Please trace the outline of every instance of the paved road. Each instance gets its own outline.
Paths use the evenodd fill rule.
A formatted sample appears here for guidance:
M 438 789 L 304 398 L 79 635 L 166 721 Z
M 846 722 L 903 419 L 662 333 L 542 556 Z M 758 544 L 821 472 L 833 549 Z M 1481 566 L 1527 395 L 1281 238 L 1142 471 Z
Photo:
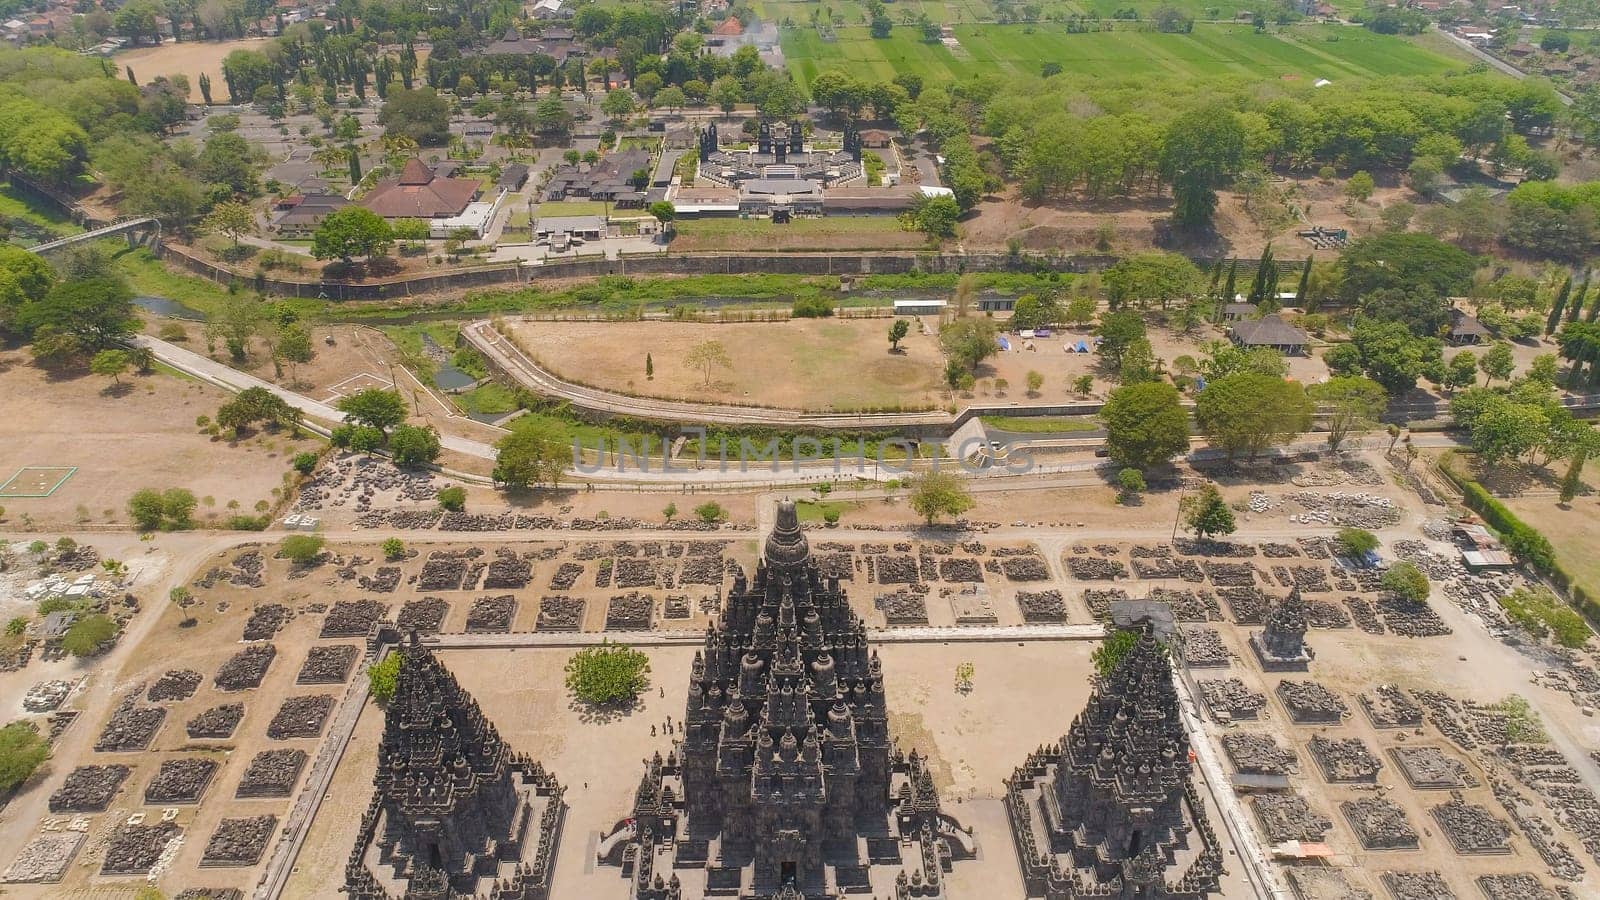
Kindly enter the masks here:
M 1480 60 L 1499 71 L 1518 79 L 1524 79 L 1530 77 L 1528 73 L 1494 56 L 1479 48 L 1470 42 L 1444 29 L 1439 29 L 1439 33 L 1475 58 Z M 1572 98 L 1558 90 L 1556 95 L 1564 105 L 1571 106 L 1574 102 Z

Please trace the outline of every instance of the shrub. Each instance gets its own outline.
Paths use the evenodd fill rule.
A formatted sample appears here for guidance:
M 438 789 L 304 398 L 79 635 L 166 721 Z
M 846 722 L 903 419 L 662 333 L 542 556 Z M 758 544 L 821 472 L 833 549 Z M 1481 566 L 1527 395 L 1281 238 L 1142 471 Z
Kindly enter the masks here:
M 795 300 L 791 311 L 793 316 L 797 318 L 816 318 L 831 317 L 834 313 L 833 305 L 825 298 L 818 296 L 816 297 L 806 297 Z
M 265 515 L 253 516 L 245 514 L 237 514 L 229 517 L 225 523 L 225 527 L 230 530 L 241 531 L 264 531 L 270 524 L 270 517 Z
M 1426 575 L 1412 563 L 1402 561 L 1394 564 L 1381 576 L 1380 583 L 1382 587 L 1404 598 L 1417 602 L 1424 602 L 1429 594 L 1430 586 Z
M 293 466 L 301 475 L 310 475 L 314 470 L 318 462 L 319 456 L 315 453 L 307 451 L 296 454 L 291 461 Z
M 451 486 L 440 490 L 437 495 L 437 500 L 440 507 L 450 512 L 460 512 L 464 510 L 466 495 L 464 488 L 457 486 Z
M 400 559 L 405 556 L 406 550 L 403 541 L 396 537 L 391 537 L 382 542 L 381 548 L 386 560 L 393 561 Z
M 29 621 L 28 617 L 19 615 L 9 620 L 6 626 L 5 633 L 9 636 L 17 636 L 23 634 Z
M 1349 527 L 1344 527 L 1337 533 L 1336 540 L 1343 554 L 1353 558 L 1359 558 L 1377 549 L 1379 545 L 1379 539 L 1371 532 L 1364 529 Z
M 382 661 L 369 667 L 368 672 L 370 692 L 374 700 L 381 705 L 386 705 L 392 698 L 396 689 L 401 659 L 400 653 L 396 651 L 389 653 Z
M 49 756 L 49 747 L 35 725 L 25 720 L 11 723 L 0 730 L 0 791 L 8 791 L 24 782 Z
M 98 613 L 83 617 L 73 624 L 62 637 L 60 646 L 65 651 L 75 656 L 87 656 L 98 652 L 102 646 L 116 636 L 118 629 L 116 625 L 108 616 Z
M 305 565 L 314 561 L 320 554 L 324 545 L 324 538 L 319 535 L 291 535 L 284 538 L 280 546 L 281 555 L 299 565 Z
M 710 524 L 724 521 L 727 517 L 727 512 L 720 504 L 714 501 L 709 501 L 694 508 L 694 513 L 702 522 Z
M 836 507 L 829 507 L 823 508 L 822 515 L 825 524 L 831 526 L 837 525 L 841 517 L 841 511 Z
M 348 439 L 348 448 L 358 452 L 371 453 L 381 448 L 385 441 L 385 435 L 380 429 L 370 426 L 353 426 Z
M 566 664 L 566 686 L 579 700 L 592 705 L 630 702 L 648 686 L 649 662 L 645 654 L 625 645 L 607 642 L 583 649 L 573 655 Z
M 1128 467 L 1120 470 L 1117 476 L 1117 486 L 1125 494 L 1138 494 L 1144 492 L 1147 488 L 1147 484 L 1141 472 L 1137 468 Z
M 1519 587 L 1510 594 L 1496 598 L 1509 619 L 1537 637 L 1551 636 L 1564 647 L 1575 649 L 1583 647 L 1592 635 L 1591 629 L 1580 614 L 1547 590 L 1540 588 Z

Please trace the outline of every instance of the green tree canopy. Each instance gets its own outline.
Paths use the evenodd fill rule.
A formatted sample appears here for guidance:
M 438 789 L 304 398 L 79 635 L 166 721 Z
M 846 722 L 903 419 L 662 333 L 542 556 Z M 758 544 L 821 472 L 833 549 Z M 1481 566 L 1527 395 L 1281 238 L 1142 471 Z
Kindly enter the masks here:
M 400 424 L 395 426 L 388 442 L 391 455 L 397 465 L 414 467 L 425 465 L 434 461 L 441 451 L 439 433 L 431 426 L 417 426 Z
M 1197 492 L 1183 498 L 1180 505 L 1185 524 L 1202 540 L 1215 536 L 1232 534 L 1236 527 L 1233 512 L 1227 505 L 1214 485 L 1208 483 Z
M 952 473 L 934 471 L 920 476 L 914 482 L 910 496 L 910 505 L 931 526 L 941 515 L 958 516 L 972 508 L 974 502 L 960 479 Z
M 599 645 L 585 648 L 573 654 L 565 666 L 566 687 L 578 699 L 587 704 L 599 706 L 630 703 L 649 686 L 650 665 L 647 655 L 628 646 L 607 641 Z
M 1147 382 L 1117 388 L 1111 392 L 1101 412 L 1101 418 L 1107 431 L 1106 444 L 1110 457 L 1124 465 L 1146 470 L 1188 450 L 1189 442 L 1188 415 L 1182 407 L 1176 387 L 1164 382 Z
M 50 755 L 49 745 L 33 723 L 26 721 L 15 721 L 0 729 L 0 791 L 9 791 L 24 782 Z
M 1195 420 L 1200 430 L 1213 444 L 1226 450 L 1231 460 L 1243 451 L 1252 457 L 1272 445 L 1287 441 L 1309 429 L 1312 418 L 1312 404 L 1299 383 L 1257 374 L 1246 373 L 1229 376 L 1209 383 L 1196 399 Z
M 557 485 L 564 469 L 572 459 L 572 446 L 553 425 L 543 422 L 523 420 L 512 423 L 511 432 L 497 442 L 497 454 L 493 477 L 496 482 L 508 488 L 518 489 L 541 484 Z
M 1355 376 L 1338 376 L 1319 384 L 1312 385 L 1306 392 L 1319 409 L 1327 426 L 1329 446 L 1336 451 L 1346 439 L 1363 434 L 1374 428 L 1387 403 L 1387 394 L 1379 384 L 1367 378 Z
M 390 429 L 404 422 L 408 411 L 405 401 L 397 391 L 374 388 L 367 388 L 339 400 L 335 407 L 346 416 L 347 421 L 377 429 L 387 434 Z
M 312 255 L 318 259 L 337 258 L 349 263 L 354 256 L 376 257 L 385 255 L 394 240 L 393 231 L 385 220 L 364 207 L 352 205 L 338 210 L 324 218 L 313 234 Z

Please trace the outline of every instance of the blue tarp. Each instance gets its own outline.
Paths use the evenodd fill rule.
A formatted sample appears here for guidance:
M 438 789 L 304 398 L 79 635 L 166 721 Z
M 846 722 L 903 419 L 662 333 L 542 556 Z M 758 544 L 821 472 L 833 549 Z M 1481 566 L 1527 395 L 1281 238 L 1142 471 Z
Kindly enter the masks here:
M 1045 328 L 1035 329 L 1035 336 L 1040 338 L 1051 337 L 1051 331 Z
M 1008 340 L 1003 336 L 999 336 L 997 339 L 999 348 L 1004 351 L 1008 351 L 1011 349 Z
M 1080 339 L 1073 348 L 1073 352 L 1078 353 L 1089 353 L 1089 348 L 1085 341 Z

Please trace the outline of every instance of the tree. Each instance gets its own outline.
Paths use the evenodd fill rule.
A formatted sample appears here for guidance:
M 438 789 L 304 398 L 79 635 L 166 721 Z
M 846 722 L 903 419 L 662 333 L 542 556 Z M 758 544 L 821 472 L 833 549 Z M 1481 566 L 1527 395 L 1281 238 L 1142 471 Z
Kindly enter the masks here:
M 63 281 L 51 288 L 43 297 L 23 305 L 15 320 L 25 331 L 33 333 L 36 344 L 42 334 L 68 339 L 71 352 L 95 351 L 123 342 L 133 334 L 140 324 L 134 309 L 132 290 L 118 277 L 97 276 L 81 279 Z
M 1062 318 L 1062 312 L 1058 303 L 1051 295 L 1040 296 L 1033 294 L 1026 294 L 1016 300 L 1009 323 L 1012 329 L 1035 329 L 1053 325 Z
M 27 721 L 15 721 L 0 729 L 0 792 L 8 792 L 24 782 L 50 755 L 49 743 L 39 734 L 37 726 Z
M 680 109 L 687 104 L 688 99 L 684 91 L 676 86 L 667 86 L 655 92 L 651 99 L 653 105 L 659 108 L 663 107 L 675 111 Z
M 1118 629 L 1111 632 L 1090 655 L 1098 676 L 1108 676 L 1126 656 L 1134 649 L 1141 637 L 1140 631 L 1131 629 Z
M 1385 589 L 1405 599 L 1415 602 L 1425 602 L 1430 591 L 1430 584 L 1425 574 L 1411 562 L 1401 561 L 1395 563 L 1381 576 L 1380 585 Z
M 1114 310 L 1129 304 L 1144 308 L 1156 303 L 1164 310 L 1172 303 L 1186 301 L 1200 291 L 1203 285 L 1203 273 L 1186 257 L 1175 253 L 1149 252 L 1124 258 L 1102 273 L 1102 280 L 1110 307 Z
M 215 205 L 201 223 L 202 230 L 209 233 L 225 235 L 232 240 L 234 248 L 239 248 L 241 236 L 254 234 L 256 230 L 256 223 L 254 211 L 248 203 L 229 201 Z
M 1277 443 L 1285 442 L 1307 430 L 1312 421 L 1312 406 L 1300 383 L 1256 374 L 1238 374 L 1209 382 L 1196 399 L 1195 420 L 1200 430 L 1212 443 L 1225 449 L 1231 460 L 1244 450 L 1252 458 L 1262 450 Z
M 314 350 L 308 330 L 300 325 L 291 323 L 280 328 L 277 339 L 273 344 L 275 358 L 290 362 L 292 366 L 309 362 L 314 358 Z
M 259 421 L 278 425 L 296 426 L 300 420 L 300 412 L 281 397 L 264 387 L 257 386 L 242 391 L 218 408 L 215 420 L 219 427 L 235 431 L 252 426 Z
M 318 259 L 337 258 L 347 263 L 355 256 L 377 257 L 385 255 L 395 239 L 390 225 L 375 213 L 363 207 L 352 205 L 335 211 L 323 219 L 313 234 L 312 255 Z
M 397 688 L 398 676 L 402 660 L 400 651 L 391 651 L 379 662 L 369 667 L 367 672 L 369 679 L 369 691 L 375 702 L 385 707 L 392 699 Z
M 572 459 L 572 450 L 554 426 L 544 422 L 521 420 L 514 423 L 510 432 L 496 443 L 497 455 L 492 477 L 496 483 L 511 489 L 520 489 L 539 484 L 557 485 L 568 460 Z
M 130 366 L 128 355 L 124 350 L 107 349 L 96 353 L 90 363 L 90 369 L 94 374 L 112 378 L 115 383 L 120 384 L 120 376 L 127 371 Z
M 663 227 L 669 230 L 676 214 L 674 205 L 670 201 L 663 200 L 652 202 L 649 206 L 648 211 Z
M 1571 461 L 1561 483 L 1559 498 L 1561 504 L 1570 504 L 1582 488 L 1582 472 L 1588 455 L 1583 448 L 1572 455 Z
M 1572 276 L 1568 274 L 1552 303 L 1551 310 L 1547 319 L 1544 333 L 1547 337 L 1554 332 L 1561 322 L 1562 313 L 1567 304 L 1569 298 L 1573 280 Z
M 1120 463 L 1143 471 L 1168 461 L 1175 455 L 1187 451 L 1189 444 L 1188 416 L 1181 406 L 1177 389 L 1171 383 L 1147 382 L 1120 387 L 1112 391 L 1101 411 L 1101 417 L 1106 429 L 1106 445 L 1109 456 Z
M 441 447 L 438 431 L 431 426 L 417 426 L 400 424 L 395 426 L 393 433 L 389 436 L 389 448 L 396 465 L 414 467 L 433 462 L 438 457 Z
M 1476 358 L 1470 351 L 1463 350 L 1450 358 L 1446 373 L 1445 385 L 1453 390 L 1472 386 L 1475 382 L 1475 378 L 1478 366 Z
M 956 236 L 956 228 L 962 209 L 956 199 L 948 195 L 932 196 L 919 195 L 907 215 L 913 227 L 922 232 L 933 242 Z
M 1392 288 L 1408 294 L 1417 293 L 1432 299 L 1466 294 L 1479 261 L 1475 257 L 1428 234 L 1417 232 L 1384 232 L 1358 239 L 1349 245 L 1339 259 L 1340 295 L 1352 305 L 1379 289 Z
M 1082 327 L 1088 324 L 1093 319 L 1096 312 L 1096 304 L 1093 297 L 1086 295 L 1082 295 L 1073 298 L 1067 304 L 1064 315 L 1067 322 L 1076 327 Z
M 1081 396 L 1087 396 L 1093 391 L 1093 375 L 1084 374 L 1077 377 L 1073 380 L 1073 390 Z
M 714 501 L 709 501 L 695 507 L 693 511 L 699 521 L 708 524 L 715 524 L 724 521 L 727 517 L 727 511 L 718 503 Z
M 449 486 L 438 491 L 436 495 L 437 502 L 442 509 L 449 512 L 460 512 L 464 511 L 466 497 L 465 488 L 458 486 Z
M 146 488 L 135 492 L 128 501 L 128 510 L 136 528 L 143 531 L 151 531 L 160 527 L 163 515 L 163 510 L 160 492 L 154 489 Z
M 397 537 L 391 537 L 382 542 L 381 549 L 387 561 L 395 561 L 404 558 L 406 551 L 403 541 Z
M 1478 360 L 1477 366 L 1485 373 L 1485 387 L 1493 379 L 1509 380 L 1514 368 L 1514 362 L 1511 345 L 1507 342 L 1498 341 Z
M 99 652 L 103 646 L 116 637 L 118 630 L 116 623 L 105 614 L 95 613 L 79 618 L 61 638 L 60 645 L 63 651 L 79 657 L 89 656 Z
M 1162 146 L 1160 165 L 1161 173 L 1171 185 L 1175 201 L 1173 219 L 1180 228 L 1202 231 L 1210 228 L 1217 201 L 1215 191 L 1238 167 L 1243 157 L 1245 135 L 1236 113 L 1221 107 L 1196 109 L 1177 117 L 1168 128 Z
M 980 363 L 998 351 L 998 331 L 993 321 L 985 318 L 963 318 L 945 324 L 941 327 L 939 337 L 941 349 L 948 363 L 957 367 L 961 373 L 973 374 Z
M 662 513 L 664 520 L 670 523 L 676 516 L 679 511 L 675 503 L 670 502 L 663 508 Z
M 1043 374 L 1035 370 L 1029 370 L 1026 374 L 1026 385 L 1027 393 L 1031 396 L 1038 396 L 1045 380 Z
M 336 408 L 345 415 L 346 420 L 355 424 L 374 428 L 387 435 L 390 429 L 404 422 L 408 411 L 405 401 L 397 391 L 368 388 L 342 398 L 336 403 Z
M 1207 483 L 1198 492 L 1184 498 L 1180 505 L 1185 524 L 1203 541 L 1213 536 L 1231 534 L 1236 528 L 1233 512 L 1224 501 L 1214 484 Z
M 1344 189 L 1346 196 L 1357 201 L 1365 201 L 1371 197 L 1375 189 L 1375 184 L 1372 176 L 1367 171 L 1357 171 L 1347 181 Z
M 1269 347 L 1246 348 L 1227 341 L 1218 340 L 1205 343 L 1206 358 L 1198 364 L 1198 371 L 1208 382 L 1234 374 L 1251 373 L 1281 378 L 1288 376 L 1288 364 L 1281 352 Z
M 321 555 L 324 545 L 323 536 L 315 535 L 298 534 L 286 536 L 280 544 L 280 555 L 294 563 L 302 566 L 311 564 Z
M 1337 345 L 1324 354 L 1324 358 L 1334 372 L 1343 375 L 1363 373 L 1383 387 L 1391 397 L 1399 396 L 1414 388 L 1419 377 L 1429 371 L 1442 372 L 1442 342 L 1437 338 L 1417 336 L 1406 324 L 1396 321 L 1381 322 L 1362 318 L 1357 321 L 1348 343 Z
M 1143 319 L 1136 313 L 1129 310 L 1105 313 L 1096 332 L 1100 339 L 1099 352 L 1102 363 L 1108 370 L 1120 371 L 1124 354 L 1137 341 L 1147 339 Z
M 1328 427 L 1328 442 L 1331 449 L 1338 450 L 1346 439 L 1366 433 L 1373 429 L 1387 404 L 1387 396 L 1382 387 L 1369 379 L 1357 376 L 1338 376 L 1306 389 L 1307 394 L 1320 408 Z
M 601 109 L 612 122 L 619 122 L 635 112 L 635 102 L 632 93 L 624 89 L 617 89 L 609 92 L 601 103 Z
M 907 336 L 910 326 L 909 320 L 898 318 L 888 328 L 888 339 L 892 352 L 898 352 L 900 342 Z
M 690 368 L 699 370 L 703 372 L 705 386 L 709 387 L 712 371 L 717 368 L 732 370 L 733 366 L 732 360 L 723 344 L 719 340 L 712 339 L 700 343 L 691 348 L 685 356 L 684 364 Z
M 730 114 L 742 98 L 743 89 L 738 80 L 730 76 L 725 75 L 714 80 L 711 84 L 709 98 L 724 114 Z
M 1371 532 L 1364 529 L 1349 527 L 1339 529 L 1335 539 L 1340 548 L 1343 555 L 1352 558 L 1359 559 L 1376 550 L 1379 545 L 1379 539 Z
M 945 472 L 932 471 L 918 478 L 913 486 L 909 499 L 912 507 L 931 526 L 942 515 L 959 516 L 973 507 L 974 502 L 960 479 L 955 475 Z
M 449 141 L 450 104 L 429 86 L 415 89 L 390 90 L 380 111 L 378 120 L 388 135 L 406 137 L 420 146 L 441 146 Z
M 649 686 L 650 665 L 647 655 L 626 645 L 612 643 L 608 640 L 599 645 L 585 648 L 573 654 L 565 665 L 565 685 L 576 698 L 588 705 L 629 704 Z

